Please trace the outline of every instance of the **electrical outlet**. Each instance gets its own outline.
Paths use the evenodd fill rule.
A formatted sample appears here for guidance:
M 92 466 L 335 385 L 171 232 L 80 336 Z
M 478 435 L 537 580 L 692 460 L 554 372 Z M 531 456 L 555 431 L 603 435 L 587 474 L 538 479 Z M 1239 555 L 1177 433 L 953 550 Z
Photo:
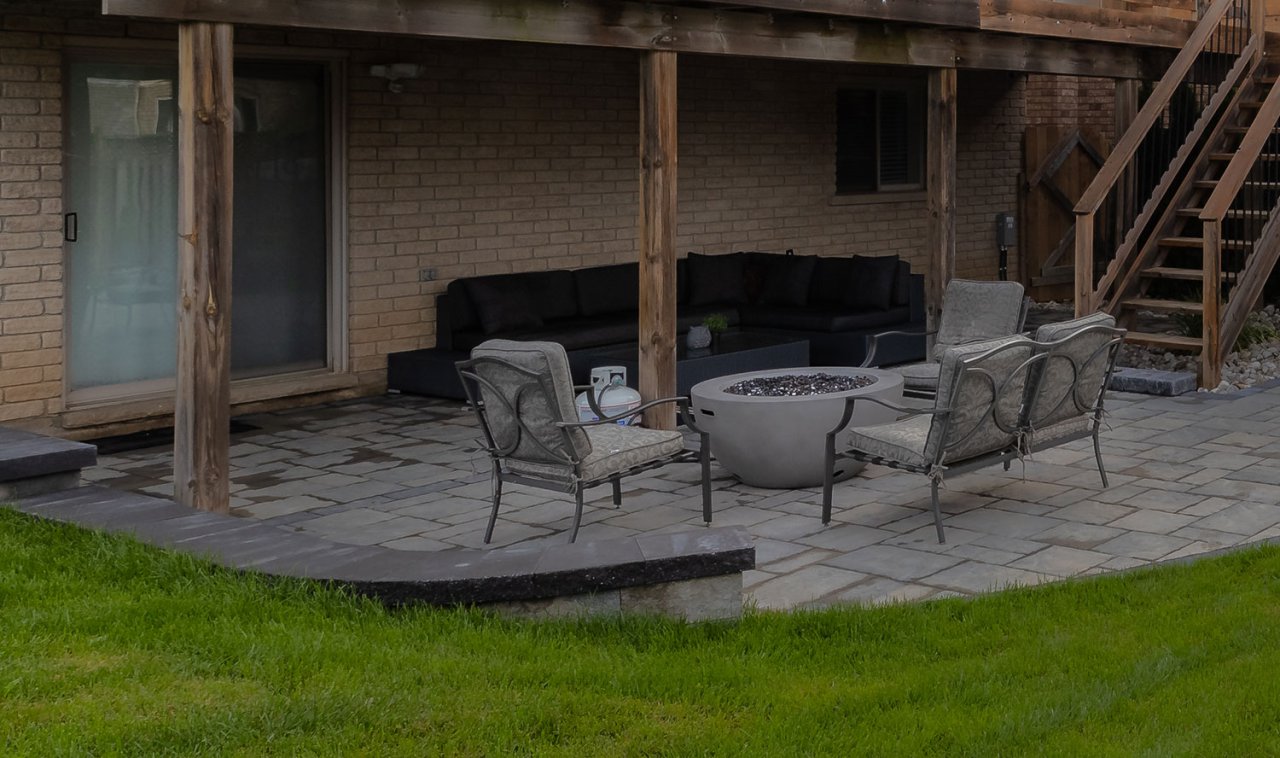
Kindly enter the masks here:
M 422 282 L 433 281 L 438 278 L 438 272 L 436 268 L 433 267 L 429 268 L 420 269 L 419 276 L 419 280 Z

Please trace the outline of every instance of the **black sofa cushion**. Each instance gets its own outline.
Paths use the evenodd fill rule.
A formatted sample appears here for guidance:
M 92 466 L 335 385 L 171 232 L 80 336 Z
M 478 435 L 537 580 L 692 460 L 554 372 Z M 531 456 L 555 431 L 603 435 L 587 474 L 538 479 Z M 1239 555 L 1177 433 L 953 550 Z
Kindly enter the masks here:
M 530 291 L 527 277 L 519 275 L 488 276 L 466 280 L 466 290 L 485 333 L 491 335 L 524 329 L 540 327 L 543 322 Z
M 843 305 L 852 276 L 852 260 L 847 257 L 819 257 L 815 262 L 808 302 L 808 304 L 817 307 Z
M 688 303 L 692 306 L 722 304 L 741 304 L 747 301 L 744 265 L 744 255 L 740 253 L 721 255 L 705 255 L 690 253 L 688 257 L 687 268 L 689 279 L 689 290 Z
M 526 274 L 529 292 L 540 315 L 544 321 L 550 321 L 575 317 L 579 314 L 579 305 L 577 297 L 577 290 L 573 272 L 568 270 L 534 271 Z
M 852 259 L 852 274 L 844 301 L 845 305 L 855 308 L 885 310 L 891 306 L 898 278 L 898 259 L 897 255 L 868 257 L 854 255 Z
M 742 308 L 741 319 L 742 326 L 817 332 L 851 332 L 868 330 L 886 326 L 905 323 L 909 318 L 909 308 L 904 306 L 881 310 L 865 310 L 855 311 L 776 306 L 753 305 Z
M 904 306 L 910 304 L 910 263 L 899 259 L 897 267 L 897 278 L 892 299 L 892 306 Z
M 786 255 L 771 255 L 762 261 L 760 267 L 760 281 L 757 295 L 754 302 L 761 305 L 804 306 L 808 303 L 817 258 L 810 256 Z
M 580 315 L 590 317 L 638 311 L 639 284 L 638 275 L 638 264 L 630 263 L 576 270 L 574 274 Z

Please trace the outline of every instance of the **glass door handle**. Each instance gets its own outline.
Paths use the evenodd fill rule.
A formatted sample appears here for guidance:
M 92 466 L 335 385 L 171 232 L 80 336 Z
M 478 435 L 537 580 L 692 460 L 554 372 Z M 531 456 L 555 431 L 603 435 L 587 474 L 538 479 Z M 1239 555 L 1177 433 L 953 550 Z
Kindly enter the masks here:
M 73 212 L 64 214 L 64 241 L 69 242 L 76 242 L 78 239 L 78 214 Z

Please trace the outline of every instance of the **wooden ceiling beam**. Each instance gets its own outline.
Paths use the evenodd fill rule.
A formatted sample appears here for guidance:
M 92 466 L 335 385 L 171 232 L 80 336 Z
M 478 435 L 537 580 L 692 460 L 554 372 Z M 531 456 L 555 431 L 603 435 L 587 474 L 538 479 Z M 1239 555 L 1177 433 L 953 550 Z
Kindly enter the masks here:
M 1157 14 L 1077 5 L 1049 0 L 981 0 L 981 29 L 985 31 L 1085 40 L 1099 42 L 1156 47 L 1181 48 L 1195 29 L 1195 21 L 1161 16 Z
M 980 28 L 981 18 L 978 0 L 895 0 L 888 2 L 881 0 L 699 0 L 709 5 L 742 7 L 771 11 L 814 13 L 827 16 L 976 29 Z
M 621 0 L 521 0 L 272 0 L 103 0 L 104 14 L 162 19 L 363 32 L 441 38 L 516 41 L 847 63 L 991 69 L 1126 78 L 1158 79 L 1169 58 L 1161 52 L 1138 47 L 868 22 L 861 23 L 811 15 L 785 15 L 651 4 Z

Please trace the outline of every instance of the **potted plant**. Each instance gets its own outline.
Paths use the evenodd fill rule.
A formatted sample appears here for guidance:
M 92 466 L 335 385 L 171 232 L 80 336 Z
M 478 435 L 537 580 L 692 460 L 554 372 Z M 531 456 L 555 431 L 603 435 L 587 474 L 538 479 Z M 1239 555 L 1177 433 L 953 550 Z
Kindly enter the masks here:
M 707 316 L 701 325 L 695 325 L 690 328 L 686 336 L 686 343 L 689 349 L 694 350 L 705 349 L 712 345 L 714 338 L 727 329 L 728 323 L 726 317 L 718 313 L 714 313 Z

